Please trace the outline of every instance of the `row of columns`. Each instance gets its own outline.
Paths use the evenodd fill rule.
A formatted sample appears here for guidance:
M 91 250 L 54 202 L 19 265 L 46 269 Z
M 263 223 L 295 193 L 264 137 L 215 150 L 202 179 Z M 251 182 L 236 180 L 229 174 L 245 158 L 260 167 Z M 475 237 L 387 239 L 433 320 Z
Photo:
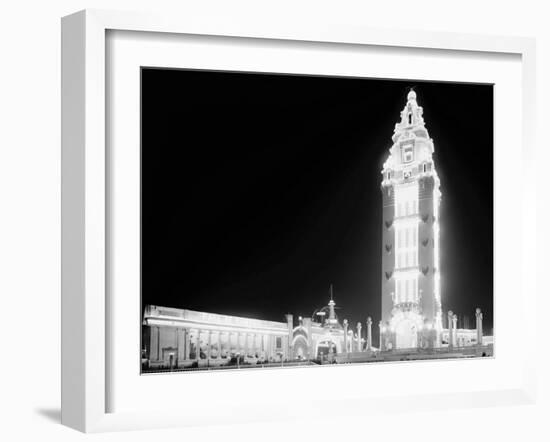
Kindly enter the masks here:
M 476 308 L 476 332 L 477 345 L 483 345 L 483 330 L 482 325 L 483 315 L 480 308 Z
M 276 336 L 255 333 L 241 332 L 227 332 L 211 330 L 177 328 L 173 330 L 175 334 L 169 340 L 170 344 L 167 348 L 172 348 L 177 351 L 179 361 L 190 360 L 191 352 L 191 344 L 193 343 L 195 347 L 194 361 L 200 359 L 201 336 L 207 335 L 207 340 L 206 356 L 209 360 L 212 356 L 212 347 L 217 344 L 218 348 L 218 357 L 221 356 L 222 348 L 224 344 L 228 347 L 227 350 L 234 348 L 232 345 L 232 338 L 236 335 L 236 352 L 247 355 L 249 348 L 250 336 L 252 340 L 250 349 L 255 351 L 264 351 L 268 357 L 273 355 L 276 350 Z M 159 361 L 164 359 L 162 344 L 165 340 L 161 336 L 161 327 L 152 325 L 151 330 L 149 354 L 152 361 Z M 224 335 L 228 336 L 224 343 L 223 338 Z M 244 335 L 244 341 L 241 345 L 241 339 Z M 281 335 L 281 348 L 283 343 Z M 190 341 L 193 334 L 193 342 Z M 175 342 L 172 340 L 175 336 Z
M 454 314 L 450 309 L 448 312 L 448 318 L 449 340 L 449 347 L 456 347 L 457 345 L 457 323 L 458 319 L 456 314 Z
M 448 312 L 449 345 L 450 348 L 457 347 L 457 323 L 458 319 L 456 313 L 455 315 L 450 309 Z M 482 326 L 483 315 L 480 308 L 476 308 L 476 345 L 483 345 L 483 324 Z
M 354 346 L 353 337 L 351 343 L 351 351 L 359 352 L 363 352 L 362 339 L 362 326 L 361 322 L 358 322 L 356 327 L 357 331 L 357 338 Z M 365 349 L 369 351 L 372 347 L 372 318 L 368 316 L 366 323 L 366 345 Z M 343 348 L 345 353 L 347 353 L 349 348 L 348 339 L 350 339 L 349 332 L 349 323 L 346 318 L 343 322 L 344 334 L 344 343 Z
M 274 351 L 275 343 L 273 338 L 271 335 L 243 332 L 226 332 L 207 330 L 196 330 L 195 345 L 195 359 L 200 360 L 200 338 L 203 333 L 207 333 L 208 337 L 207 342 L 207 351 L 206 356 L 209 360 L 212 356 L 212 346 L 217 343 L 219 356 L 221 356 L 222 345 L 225 343 L 221 339 L 224 334 L 227 335 L 226 345 L 230 348 L 226 349 L 229 350 L 236 348 L 236 352 L 244 355 L 248 354 L 249 350 L 255 351 L 262 351 L 266 352 L 267 356 L 271 356 Z M 236 346 L 237 347 L 232 347 L 232 337 L 236 335 Z M 213 343 L 212 338 L 212 334 L 217 334 L 217 340 Z M 249 346 L 250 337 L 252 337 L 252 341 L 251 346 Z M 241 339 L 244 335 L 244 341 L 241 345 Z M 259 346 L 257 345 L 258 337 L 260 338 Z

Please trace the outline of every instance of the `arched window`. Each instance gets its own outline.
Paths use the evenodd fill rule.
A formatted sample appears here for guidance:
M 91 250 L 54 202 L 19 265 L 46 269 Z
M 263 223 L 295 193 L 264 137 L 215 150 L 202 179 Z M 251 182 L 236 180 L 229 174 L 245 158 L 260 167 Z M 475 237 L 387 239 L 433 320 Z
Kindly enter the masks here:
M 412 113 L 409 113 L 408 116 L 408 124 L 411 125 L 412 125 Z
M 402 145 L 402 162 L 404 163 L 408 163 L 413 161 L 414 159 L 414 145 L 410 143 L 409 143 Z

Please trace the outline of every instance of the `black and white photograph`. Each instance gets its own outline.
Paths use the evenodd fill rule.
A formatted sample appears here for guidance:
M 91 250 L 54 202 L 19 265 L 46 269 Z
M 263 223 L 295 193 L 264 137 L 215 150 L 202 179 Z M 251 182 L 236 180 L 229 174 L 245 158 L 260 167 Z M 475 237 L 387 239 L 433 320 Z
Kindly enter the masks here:
M 141 373 L 169 373 L 375 363 L 493 357 L 493 84 L 177 69 L 141 67 Z
M 0 70 L 2 216 L 0 220 L 1 292 L 4 302 L 0 441 L 70 441 L 149 442 L 154 438 L 207 442 L 373 440 L 419 442 L 442 436 L 446 442 L 506 441 L 547 442 L 550 411 L 550 353 L 544 350 L 547 339 L 550 200 L 548 193 L 550 94 L 550 28 L 544 2 L 462 1 L 453 5 L 426 0 L 389 2 L 296 0 L 233 1 L 25 0 L 4 2 L 0 17 L 5 69 Z

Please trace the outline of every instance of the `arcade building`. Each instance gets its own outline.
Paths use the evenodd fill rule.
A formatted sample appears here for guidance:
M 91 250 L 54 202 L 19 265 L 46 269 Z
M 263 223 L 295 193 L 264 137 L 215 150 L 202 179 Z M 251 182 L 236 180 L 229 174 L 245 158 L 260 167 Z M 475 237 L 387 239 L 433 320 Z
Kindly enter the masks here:
M 444 352 L 457 358 L 476 349 L 487 349 L 492 355 L 492 337 L 483 337 L 482 312 L 476 308 L 476 329 L 457 329 L 457 315 L 448 311 L 444 329 L 440 283 L 439 209 L 441 196 L 440 183 L 434 161 L 434 144 L 425 126 L 422 107 L 418 106 L 416 93 L 411 90 L 394 131 L 388 157 L 383 165 L 381 185 L 383 212 L 382 229 L 381 310 L 378 347 L 372 346 L 372 318 L 367 316 L 363 332 L 361 322 L 353 326 L 345 319 L 340 321 L 336 314 L 332 291 L 330 301 L 310 317 L 298 317 L 295 325 L 293 314 L 286 314 L 286 323 L 150 305 L 145 307 L 143 318 L 142 353 L 148 369 L 217 367 L 233 364 L 263 364 L 299 361 L 360 362 L 390 360 L 397 352 L 415 354 L 430 352 L 437 358 Z
M 150 368 L 189 368 L 214 367 L 228 364 L 238 358 L 244 364 L 273 363 L 316 360 L 334 361 L 336 356 L 345 353 L 361 352 L 365 345 L 370 348 L 372 339 L 361 338 L 361 323 L 357 324 L 355 333 L 350 329 L 347 319 L 340 323 L 335 312 L 335 301 L 331 298 L 327 306 L 315 311 L 312 317 L 298 317 L 298 324 L 294 326 L 294 318 L 292 314 L 286 314 L 286 322 L 279 322 L 156 306 L 146 306 L 143 320 L 143 348 Z M 367 321 L 367 336 L 371 336 L 371 322 L 370 317 Z

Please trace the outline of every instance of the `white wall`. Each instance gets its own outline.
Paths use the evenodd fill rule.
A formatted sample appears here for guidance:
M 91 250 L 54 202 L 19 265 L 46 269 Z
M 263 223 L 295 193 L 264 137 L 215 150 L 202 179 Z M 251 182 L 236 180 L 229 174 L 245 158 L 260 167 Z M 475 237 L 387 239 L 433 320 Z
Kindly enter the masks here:
M 245 14 L 254 20 L 254 14 L 269 14 L 274 21 L 294 20 L 299 21 L 321 20 L 383 27 L 534 36 L 538 38 L 538 113 L 539 131 L 542 135 L 550 118 L 550 39 L 549 14 L 542 9 L 545 2 L 530 0 L 511 2 L 462 0 L 453 2 L 414 0 L 338 1 L 203 1 L 201 6 L 192 7 L 190 1 L 96 0 L 54 0 L 50 1 L 13 0 L 3 3 L 0 12 L 0 161 L 0 292 L 2 303 L 2 349 L 0 363 L 0 434 L 3 440 L 33 439 L 40 437 L 46 440 L 81 440 L 84 436 L 59 425 L 60 285 L 60 17 L 85 7 L 136 10 L 161 10 L 168 7 L 175 14 L 211 13 L 214 21 L 233 14 Z M 99 435 L 100 440 L 148 440 L 155 438 L 245 439 L 282 440 L 286 435 L 294 439 L 309 436 L 311 429 L 320 440 L 350 437 L 360 440 L 379 437 L 389 440 L 402 436 L 414 441 L 443 437 L 447 440 L 543 440 L 549 435 L 545 425 L 550 396 L 548 380 L 540 379 L 541 401 L 539 406 L 509 407 L 424 414 L 388 415 L 351 422 L 337 421 L 327 425 L 326 416 L 320 416 L 317 425 L 306 425 L 302 422 L 256 424 L 249 427 L 233 427 Z M 529 184 L 545 189 L 550 146 L 541 136 L 538 181 Z M 539 227 L 550 225 L 547 206 L 550 198 L 545 195 L 545 207 L 540 206 Z M 547 229 L 539 228 L 539 244 L 548 245 Z M 550 372 L 547 353 L 540 360 L 541 371 Z M 544 298 L 538 312 L 540 324 L 549 302 Z M 539 269 L 542 273 L 542 250 L 547 249 L 541 245 L 539 249 Z M 423 423 L 427 424 L 427 431 L 416 432 Z M 289 398 L 298 398 L 301 392 L 289 393 Z

